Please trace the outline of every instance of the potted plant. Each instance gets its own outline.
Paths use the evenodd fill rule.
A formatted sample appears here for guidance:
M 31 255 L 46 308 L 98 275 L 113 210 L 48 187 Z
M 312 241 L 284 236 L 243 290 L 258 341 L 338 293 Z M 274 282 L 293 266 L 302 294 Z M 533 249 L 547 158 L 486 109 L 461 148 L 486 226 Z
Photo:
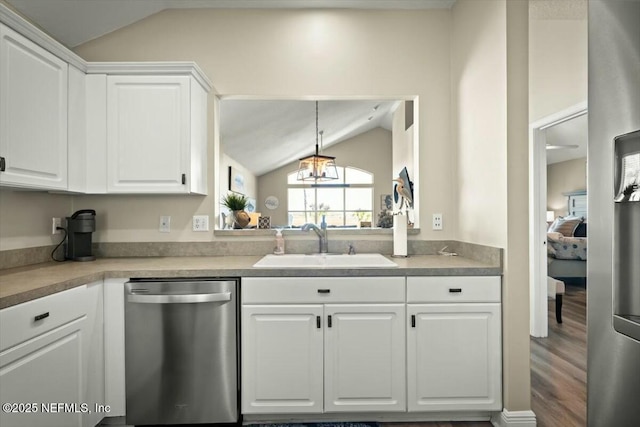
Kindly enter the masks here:
M 248 214 L 245 210 L 248 203 L 248 199 L 243 195 L 235 193 L 228 193 L 222 200 L 222 204 L 228 208 L 231 212 L 234 220 L 234 228 L 241 229 L 247 226 L 250 222 L 250 218 Z

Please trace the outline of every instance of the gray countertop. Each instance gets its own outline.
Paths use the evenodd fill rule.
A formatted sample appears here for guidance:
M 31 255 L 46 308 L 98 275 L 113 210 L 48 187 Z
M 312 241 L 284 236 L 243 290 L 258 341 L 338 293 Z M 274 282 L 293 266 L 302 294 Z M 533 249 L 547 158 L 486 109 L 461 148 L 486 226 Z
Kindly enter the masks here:
M 406 258 L 391 258 L 399 267 L 389 268 L 370 268 L 348 269 L 344 268 L 288 269 L 260 269 L 251 267 L 263 256 L 164 257 L 130 258 L 105 258 L 90 262 L 80 262 L 46 263 L 0 271 L 0 309 L 31 300 L 105 278 L 156 277 L 262 277 L 276 276 L 280 277 L 303 276 L 474 276 L 494 276 L 502 274 L 501 268 L 460 256 L 417 255 Z

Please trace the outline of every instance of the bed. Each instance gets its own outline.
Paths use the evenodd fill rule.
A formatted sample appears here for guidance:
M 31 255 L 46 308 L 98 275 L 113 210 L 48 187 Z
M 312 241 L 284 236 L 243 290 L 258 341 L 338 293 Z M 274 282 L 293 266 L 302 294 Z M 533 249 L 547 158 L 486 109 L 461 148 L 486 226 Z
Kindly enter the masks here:
M 569 284 L 575 284 L 586 285 L 587 246 L 586 225 L 580 217 L 579 222 L 575 228 L 567 227 L 564 228 L 551 226 L 547 236 L 548 266 L 548 276 L 562 281 Z

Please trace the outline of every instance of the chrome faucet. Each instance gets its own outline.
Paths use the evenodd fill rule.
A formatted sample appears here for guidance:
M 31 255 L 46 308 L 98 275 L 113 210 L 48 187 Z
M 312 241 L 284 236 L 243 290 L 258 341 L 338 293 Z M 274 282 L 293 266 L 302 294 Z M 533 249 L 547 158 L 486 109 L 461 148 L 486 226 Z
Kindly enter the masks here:
M 312 229 L 317 235 L 319 239 L 319 253 L 328 253 L 328 245 L 327 232 L 326 228 L 320 228 L 312 223 L 307 223 L 302 226 L 300 230 L 307 232 Z

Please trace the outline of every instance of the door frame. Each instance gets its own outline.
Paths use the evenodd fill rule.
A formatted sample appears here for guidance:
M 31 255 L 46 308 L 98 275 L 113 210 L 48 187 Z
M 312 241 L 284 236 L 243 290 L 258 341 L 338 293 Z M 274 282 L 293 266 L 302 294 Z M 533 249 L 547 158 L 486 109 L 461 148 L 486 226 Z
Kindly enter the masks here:
M 585 101 L 531 123 L 529 127 L 529 240 L 530 292 L 530 335 L 537 337 L 546 337 L 548 333 L 548 320 L 547 316 L 548 306 L 547 276 L 546 219 L 547 200 L 546 129 L 553 126 L 583 115 L 588 113 L 587 105 Z

